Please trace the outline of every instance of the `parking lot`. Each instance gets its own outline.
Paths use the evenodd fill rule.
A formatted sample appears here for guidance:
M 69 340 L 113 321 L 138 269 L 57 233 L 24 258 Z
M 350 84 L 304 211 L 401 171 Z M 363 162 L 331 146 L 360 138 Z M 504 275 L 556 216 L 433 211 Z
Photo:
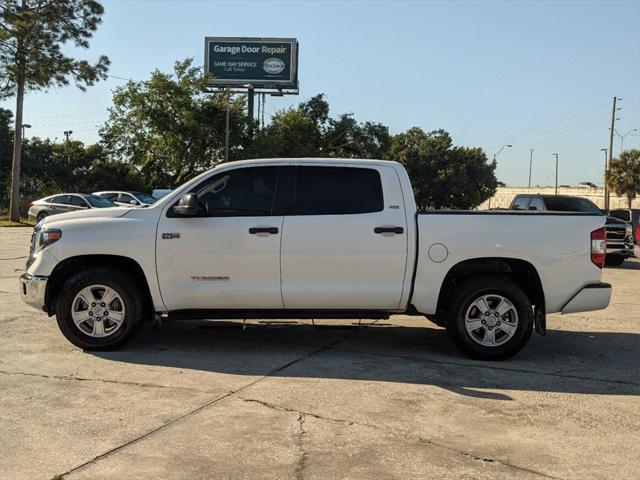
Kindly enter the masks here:
M 13 479 L 185 478 L 305 478 L 524 478 L 638 478 L 640 467 L 640 260 L 626 261 L 623 267 L 605 270 L 604 280 L 615 285 L 612 303 L 606 311 L 550 317 L 547 337 L 535 336 L 521 354 L 505 362 L 480 362 L 464 358 L 449 342 L 443 330 L 421 318 L 396 316 L 387 321 L 337 322 L 248 322 L 244 331 L 241 322 L 175 322 L 154 330 L 150 325 L 126 349 L 105 353 L 83 353 L 65 340 L 53 320 L 20 302 L 16 271 L 24 266 L 31 228 L 1 228 L 0 233 L 0 478 Z

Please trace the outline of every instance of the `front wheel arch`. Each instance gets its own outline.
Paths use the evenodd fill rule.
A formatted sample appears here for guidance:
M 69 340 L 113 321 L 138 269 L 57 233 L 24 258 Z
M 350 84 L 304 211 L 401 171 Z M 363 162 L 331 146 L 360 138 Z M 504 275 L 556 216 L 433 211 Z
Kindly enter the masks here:
M 49 277 L 45 294 L 45 309 L 49 316 L 55 315 L 55 306 L 58 295 L 62 286 L 71 276 L 85 270 L 96 268 L 100 268 L 113 269 L 124 273 L 132 278 L 138 286 L 143 297 L 143 304 L 147 318 L 152 318 L 154 308 L 148 283 L 146 277 L 142 268 L 138 262 L 128 257 L 113 255 L 84 255 L 78 256 L 70 257 L 58 263 Z

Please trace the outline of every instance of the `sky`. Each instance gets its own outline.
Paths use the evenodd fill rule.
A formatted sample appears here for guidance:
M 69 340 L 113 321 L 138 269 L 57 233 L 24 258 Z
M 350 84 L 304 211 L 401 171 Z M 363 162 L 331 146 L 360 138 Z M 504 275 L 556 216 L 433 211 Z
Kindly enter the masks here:
M 583 180 L 603 184 L 604 148 L 608 147 L 613 95 L 621 98 L 615 129 L 622 135 L 633 129 L 640 129 L 640 1 L 386 1 L 328 1 L 248 2 L 103 0 L 105 14 L 88 50 L 72 51 L 80 58 L 94 60 L 102 53 L 111 58 L 110 78 L 84 92 L 70 86 L 26 95 L 24 123 L 32 124 L 26 135 L 63 139 L 63 130 L 73 130 L 72 137 L 91 144 L 99 139 L 98 130 L 106 118 L 113 90 L 129 79 L 144 81 L 155 68 L 168 73 L 176 60 L 193 56 L 197 65 L 203 65 L 204 36 L 294 37 L 299 40 L 299 66 L 300 96 L 267 97 L 266 115 L 324 92 L 334 115 L 352 112 L 357 120 L 381 122 L 396 134 L 416 125 L 427 131 L 443 128 L 451 133 L 455 145 L 483 148 L 490 159 L 506 144 L 510 144 L 497 157 L 497 179 L 517 187 L 528 183 L 530 151 L 533 147 L 532 185 L 553 185 L 556 152 L 559 158 L 559 184 L 574 185 Z M 624 148 L 640 148 L 640 136 L 633 131 L 624 138 Z M 614 136 L 614 156 L 620 153 L 621 140 Z M 14 98 L 0 104 L 14 111 Z

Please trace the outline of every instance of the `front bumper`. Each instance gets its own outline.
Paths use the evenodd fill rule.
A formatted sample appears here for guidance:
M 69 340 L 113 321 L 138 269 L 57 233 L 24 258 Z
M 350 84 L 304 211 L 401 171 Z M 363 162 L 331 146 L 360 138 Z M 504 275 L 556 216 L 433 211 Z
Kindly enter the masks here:
M 40 276 L 32 275 L 28 273 L 24 273 L 19 277 L 21 297 L 23 301 L 28 305 L 41 311 L 44 311 L 45 307 L 45 298 L 46 288 L 48 280 L 48 276 Z
M 604 309 L 609 305 L 612 289 L 611 285 L 606 283 L 598 283 L 585 286 L 566 303 L 561 310 L 562 315 L 563 314 L 590 311 Z

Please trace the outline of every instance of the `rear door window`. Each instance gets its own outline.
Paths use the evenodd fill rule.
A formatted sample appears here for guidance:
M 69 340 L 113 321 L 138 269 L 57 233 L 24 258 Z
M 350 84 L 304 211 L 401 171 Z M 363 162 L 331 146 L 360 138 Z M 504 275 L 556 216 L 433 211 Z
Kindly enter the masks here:
M 58 195 L 49 200 L 50 203 L 61 204 L 68 204 L 68 195 Z
M 545 210 L 545 208 L 544 203 L 542 199 L 537 197 L 531 198 L 528 208 L 528 210 L 533 211 L 541 211 Z
M 384 203 L 380 174 L 377 170 L 368 168 L 309 166 L 299 166 L 297 173 L 295 207 L 295 215 L 335 215 L 368 213 L 382 211 Z
M 81 197 L 74 195 L 70 195 L 68 201 L 69 205 L 80 207 L 84 207 L 84 208 L 88 207 L 87 203 Z

